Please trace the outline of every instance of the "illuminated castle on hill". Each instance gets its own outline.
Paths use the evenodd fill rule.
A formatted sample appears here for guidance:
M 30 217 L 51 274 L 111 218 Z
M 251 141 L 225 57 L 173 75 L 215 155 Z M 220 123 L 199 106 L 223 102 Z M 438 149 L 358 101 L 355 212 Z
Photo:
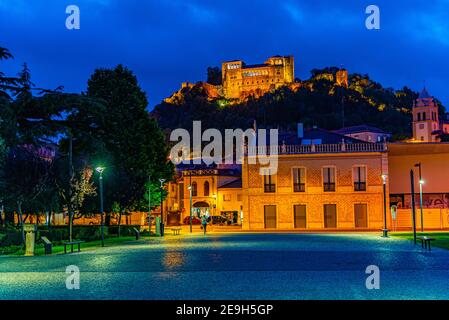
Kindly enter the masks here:
M 227 61 L 222 63 L 222 85 L 213 85 L 206 82 L 199 82 L 195 84 L 184 82 L 180 90 L 175 93 L 169 98 L 165 99 L 165 102 L 172 103 L 182 100 L 183 90 L 192 89 L 195 85 L 203 88 L 210 100 L 213 100 L 221 98 L 239 100 L 244 100 L 250 97 L 258 98 L 281 87 L 286 86 L 295 91 L 305 84 L 295 80 L 294 56 L 274 56 L 269 58 L 262 64 L 247 65 L 244 61 L 240 60 Z M 338 85 L 348 87 L 348 74 L 347 70 L 341 69 L 334 74 L 330 73 L 323 76 L 334 82 Z

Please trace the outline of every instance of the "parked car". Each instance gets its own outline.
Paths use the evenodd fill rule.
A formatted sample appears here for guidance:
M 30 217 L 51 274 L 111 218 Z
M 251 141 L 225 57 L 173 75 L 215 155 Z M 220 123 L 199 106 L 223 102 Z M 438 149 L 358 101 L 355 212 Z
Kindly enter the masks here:
M 193 225 L 197 225 L 201 224 L 201 220 L 197 217 L 193 216 L 192 219 L 192 223 Z M 189 225 L 190 223 L 190 216 L 188 216 L 184 218 L 183 222 L 185 225 Z
M 216 225 L 223 225 L 230 224 L 229 220 L 222 216 L 210 216 L 209 221 L 209 223 Z

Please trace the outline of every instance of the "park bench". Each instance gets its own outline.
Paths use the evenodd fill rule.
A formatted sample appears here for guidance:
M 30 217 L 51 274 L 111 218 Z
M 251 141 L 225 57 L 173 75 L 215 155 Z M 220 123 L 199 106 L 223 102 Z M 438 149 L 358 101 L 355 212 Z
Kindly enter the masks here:
M 44 243 L 45 255 L 52 254 L 52 244 L 47 237 L 43 236 L 42 235 L 41 239 L 43 242 Z
M 80 247 L 81 243 L 85 242 L 83 241 L 74 241 L 70 242 L 67 242 L 63 243 L 64 247 L 64 254 L 68 253 L 67 252 L 67 246 L 70 246 L 71 248 L 71 253 L 75 252 L 74 251 L 74 245 L 77 245 L 78 247 L 78 252 L 80 252 Z
M 180 235 L 181 229 L 183 228 L 179 227 L 176 227 L 178 228 L 173 228 L 171 229 L 173 233 L 173 235 Z
M 427 249 L 430 251 L 431 251 L 431 242 L 436 240 L 437 239 L 425 236 L 421 236 L 416 239 L 421 240 L 422 248 Z
M 140 238 L 140 231 L 138 230 L 134 227 L 133 226 L 133 230 L 135 234 L 136 240 L 139 240 Z

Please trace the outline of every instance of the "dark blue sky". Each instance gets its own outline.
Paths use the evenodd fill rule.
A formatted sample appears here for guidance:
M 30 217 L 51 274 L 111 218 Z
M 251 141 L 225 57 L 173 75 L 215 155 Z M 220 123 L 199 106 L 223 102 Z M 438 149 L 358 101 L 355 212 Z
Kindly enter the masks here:
M 304 1 L 286 0 L 166 0 L 162 1 L 118 0 L 0 0 L 0 45 L 9 48 L 16 58 L 13 62 L 2 63 L 1 68 L 11 75 L 17 73 L 22 63 L 27 62 L 32 71 L 34 82 L 40 86 L 52 88 L 63 84 L 67 92 L 79 92 L 86 89 L 87 79 L 96 67 L 111 67 L 119 63 L 125 64 L 135 72 L 150 101 L 150 108 L 179 88 L 181 82 L 205 80 L 206 67 L 220 65 L 223 60 L 242 59 L 248 63 L 258 63 L 273 55 L 294 55 L 296 60 L 296 77 L 306 78 L 312 68 L 343 64 L 350 72 L 366 73 L 387 87 L 400 88 L 405 85 L 419 91 L 425 82 L 431 93 L 449 106 L 449 0 L 357 1 L 353 0 L 341 1 L 319 0 Z M 65 29 L 65 7 L 71 4 L 77 4 L 81 11 L 81 30 L 69 30 Z M 365 8 L 371 4 L 379 5 L 381 12 L 381 30 L 367 30 L 365 26 Z

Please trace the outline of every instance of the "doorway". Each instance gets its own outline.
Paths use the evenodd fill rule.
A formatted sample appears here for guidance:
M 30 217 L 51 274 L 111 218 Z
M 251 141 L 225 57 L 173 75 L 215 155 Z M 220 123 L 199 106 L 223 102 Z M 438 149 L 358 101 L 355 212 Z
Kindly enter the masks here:
M 355 227 L 358 228 L 366 228 L 368 227 L 367 214 L 367 204 L 356 204 L 354 205 L 355 223 Z
M 306 205 L 294 205 L 294 227 L 297 228 L 306 228 Z
M 325 204 L 324 207 L 324 227 L 327 228 L 336 228 L 337 226 L 337 213 L 336 204 Z
M 265 205 L 264 208 L 264 214 L 265 228 L 276 228 L 277 224 L 276 209 L 276 205 Z

